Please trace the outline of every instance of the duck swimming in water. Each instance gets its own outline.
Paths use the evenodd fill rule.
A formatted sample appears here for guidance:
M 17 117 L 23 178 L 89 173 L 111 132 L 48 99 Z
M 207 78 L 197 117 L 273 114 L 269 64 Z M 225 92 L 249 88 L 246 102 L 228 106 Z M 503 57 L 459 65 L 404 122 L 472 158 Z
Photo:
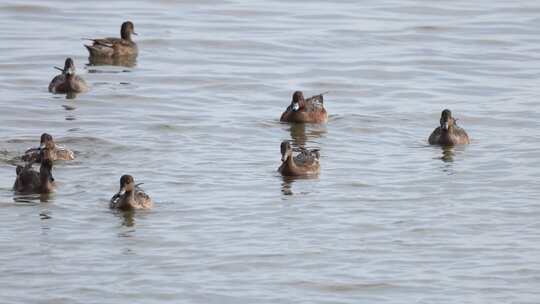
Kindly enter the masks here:
M 88 87 L 85 81 L 79 76 L 75 74 L 75 66 L 73 60 L 70 58 L 66 58 L 64 68 L 54 67 L 59 70 L 63 72 L 59 75 L 55 76 L 50 83 L 48 88 L 49 92 L 59 94 L 82 93 L 88 91 Z
M 47 133 L 42 133 L 40 140 L 40 147 L 28 149 L 22 157 L 22 160 L 26 162 L 40 162 L 40 154 L 43 149 L 48 149 L 50 157 L 49 157 L 52 161 L 61 160 L 73 160 L 75 157 L 74 152 L 64 147 L 57 145 L 54 141 L 52 136 Z
M 41 164 L 39 172 L 32 169 L 32 164 L 30 163 L 24 166 L 17 166 L 16 171 L 17 176 L 13 188 L 13 190 L 19 193 L 35 193 L 44 194 L 53 192 L 56 186 L 52 173 L 53 161 L 49 158 L 50 154 L 45 148 L 41 152 Z
M 127 210 L 140 209 L 148 209 L 153 207 L 153 203 L 151 199 L 143 190 L 138 187 L 141 184 L 135 184 L 132 175 L 123 175 L 120 180 L 120 188 L 119 192 L 112 197 L 110 201 L 110 208 L 113 209 Z
M 121 36 L 120 38 L 87 39 L 94 42 L 92 45 L 85 45 L 85 46 L 89 52 L 90 57 L 108 57 L 108 58 L 125 56 L 134 57 L 138 56 L 138 48 L 136 43 L 131 39 L 131 35 L 137 35 L 134 30 L 134 25 L 131 21 L 127 21 L 122 24 L 120 32 Z
M 451 110 L 446 109 L 442 111 L 440 121 L 440 126 L 435 129 L 430 136 L 428 140 L 429 144 L 434 145 L 448 146 L 457 145 L 469 144 L 470 142 L 468 135 L 465 130 L 456 125 L 456 120 L 452 116 Z
M 323 104 L 323 97 L 324 93 L 305 99 L 301 91 L 296 91 L 293 95 L 291 103 L 283 113 L 280 119 L 281 122 L 306 123 L 323 123 L 327 122 L 328 116 Z
M 293 150 L 290 143 L 287 141 L 283 141 L 281 145 L 282 163 L 278 170 L 283 176 L 304 176 L 315 175 L 320 172 L 320 166 L 319 162 L 320 156 L 318 150 L 313 150 L 301 149 L 299 154 L 293 157 Z

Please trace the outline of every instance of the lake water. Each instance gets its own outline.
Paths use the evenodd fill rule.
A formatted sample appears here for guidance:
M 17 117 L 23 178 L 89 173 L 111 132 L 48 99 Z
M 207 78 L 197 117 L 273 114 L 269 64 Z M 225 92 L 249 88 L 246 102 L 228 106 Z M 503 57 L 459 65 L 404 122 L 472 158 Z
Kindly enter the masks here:
M 5 0 L 0 5 L 0 122 L 0 303 L 520 303 L 540 303 L 540 86 L 540 1 L 389 1 L 212 1 L 23 1 Z M 38 144 L 40 133 L 49 131 L 59 143 L 76 150 L 76 161 L 56 163 L 53 173 L 59 187 L 49 198 L 16 196 L 11 190 L 15 176 L 14 158 L 27 148 Z M 89 67 L 83 37 L 118 36 L 121 22 L 133 20 L 140 52 L 136 67 Z M 286 180 L 278 174 L 281 141 L 290 139 L 302 146 L 321 149 L 321 175 L 316 179 Z M 329 91 L 324 100 L 330 116 L 328 125 L 287 125 L 277 121 L 297 89 L 308 95 Z M 154 210 L 122 214 L 108 209 L 108 199 L 117 191 L 121 174 L 132 174 L 156 202 Z M 446 150 L 426 144 L 443 108 L 450 108 L 473 140 L 469 146 Z M 67 56 L 73 57 L 79 73 L 92 89 L 73 100 L 47 93 L 47 86 Z

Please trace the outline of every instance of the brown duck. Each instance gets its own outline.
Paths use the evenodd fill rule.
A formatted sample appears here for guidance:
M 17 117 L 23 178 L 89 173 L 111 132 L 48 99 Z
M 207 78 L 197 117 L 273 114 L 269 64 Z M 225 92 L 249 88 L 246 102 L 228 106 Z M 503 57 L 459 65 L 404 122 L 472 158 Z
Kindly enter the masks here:
M 73 160 L 75 157 L 74 152 L 64 147 L 57 145 L 54 141 L 52 136 L 47 133 L 42 133 L 40 140 L 40 147 L 28 149 L 22 157 L 22 160 L 28 162 L 40 162 L 40 154 L 43 149 L 47 148 L 49 152 L 50 158 L 52 161 L 61 160 Z
M 447 146 L 469 144 L 470 142 L 468 135 L 465 130 L 456 125 L 456 120 L 452 116 L 451 110 L 446 109 L 442 111 L 440 121 L 440 126 L 435 129 L 430 136 L 428 140 L 429 144 L 434 145 L 438 145 Z
M 296 91 L 293 95 L 291 103 L 283 113 L 280 119 L 282 122 L 305 123 L 323 123 L 327 122 L 328 116 L 323 104 L 323 97 L 324 93 L 305 99 L 301 91 Z
M 120 190 L 111 198 L 110 203 L 110 208 L 115 209 L 125 210 L 142 209 L 148 209 L 153 207 L 153 203 L 151 199 L 143 190 L 138 187 L 141 184 L 135 184 L 133 177 L 130 175 L 123 175 L 120 180 Z
M 282 163 L 278 170 L 283 176 L 302 176 L 317 175 L 320 171 L 320 167 L 319 160 L 320 156 L 318 150 L 313 150 L 301 149 L 299 154 L 293 157 L 293 149 L 288 141 L 283 141 L 281 145 Z
M 39 172 L 32 169 L 32 164 L 30 163 L 24 166 L 17 166 L 16 171 L 17 176 L 13 187 L 14 191 L 21 193 L 38 193 L 43 194 L 53 192 L 56 186 L 52 173 L 53 161 L 49 158 L 50 154 L 45 148 L 41 152 L 41 163 Z
M 115 57 L 136 57 L 138 54 L 138 48 L 136 43 L 132 40 L 131 35 L 138 35 L 134 31 L 134 25 L 131 21 L 127 21 L 122 24 L 120 32 L 121 36 L 122 37 L 118 38 L 86 39 L 94 42 L 92 45 L 85 45 L 85 46 L 89 52 L 90 57 L 106 57 L 110 58 Z
M 64 68 L 54 67 L 62 72 L 62 73 L 54 77 L 50 83 L 48 88 L 49 92 L 57 94 L 82 93 L 88 91 L 88 87 L 85 81 L 79 76 L 75 74 L 75 66 L 73 60 L 70 58 L 66 58 Z

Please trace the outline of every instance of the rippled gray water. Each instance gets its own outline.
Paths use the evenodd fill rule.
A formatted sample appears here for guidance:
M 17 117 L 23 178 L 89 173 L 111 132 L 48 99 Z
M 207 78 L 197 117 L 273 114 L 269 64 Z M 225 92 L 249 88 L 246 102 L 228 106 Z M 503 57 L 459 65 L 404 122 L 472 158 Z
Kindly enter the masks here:
M 0 122 L 0 303 L 540 303 L 540 188 L 540 116 L 538 80 L 540 76 L 540 3 L 532 1 L 338 1 L 146 1 L 7 1 L 0 3 Z M 20 198 L 10 190 L 16 174 L 12 159 L 37 142 L 45 130 L 76 151 L 77 161 L 55 164 L 54 175 L 59 186 L 56 193 L 43 203 L 39 197 Z M 84 67 L 88 61 L 81 37 L 117 36 L 122 20 L 134 20 L 140 52 L 136 67 Z M 322 172 L 318 179 L 284 180 L 275 172 L 280 163 L 279 143 L 288 138 L 298 145 L 320 148 Z M 326 126 L 291 126 L 277 121 L 294 90 L 303 89 L 307 95 L 330 91 L 325 100 L 331 118 Z M 117 191 L 119 176 L 132 173 L 157 203 L 154 210 L 125 215 L 108 210 L 108 199 Z M 472 145 L 445 151 L 425 144 L 444 107 L 449 107 L 472 138 Z M 79 72 L 91 86 L 91 91 L 72 101 L 47 93 L 47 85 L 67 56 L 73 56 Z

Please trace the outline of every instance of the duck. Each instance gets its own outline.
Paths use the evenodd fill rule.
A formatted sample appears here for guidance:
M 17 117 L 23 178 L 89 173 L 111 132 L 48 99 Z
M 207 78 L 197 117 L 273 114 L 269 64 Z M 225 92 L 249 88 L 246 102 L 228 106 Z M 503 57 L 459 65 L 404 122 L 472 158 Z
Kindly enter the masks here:
M 17 165 L 16 170 L 16 174 L 17 176 L 13 188 L 13 190 L 19 193 L 28 193 L 45 194 L 53 192 L 56 187 L 55 180 L 52 175 L 53 161 L 49 158 L 50 154 L 46 149 L 41 150 L 41 163 L 39 172 L 33 170 L 32 163 L 28 163 L 24 166 Z
M 452 112 L 448 109 L 444 109 L 441 114 L 440 122 L 440 126 L 436 128 L 429 137 L 428 140 L 429 144 L 434 145 L 448 146 L 469 144 L 470 140 L 468 135 L 464 129 L 460 127 L 456 124 L 456 119 L 452 117 Z
M 110 203 L 110 209 L 119 209 L 124 211 L 138 209 L 149 209 L 153 207 L 153 202 L 149 195 L 148 195 L 138 186 L 142 184 L 135 184 L 134 179 L 131 175 L 123 175 L 120 179 L 120 190 L 111 198 Z
M 40 162 L 40 154 L 43 149 L 48 149 L 50 156 L 51 161 L 61 160 L 71 160 L 75 159 L 74 152 L 62 146 L 57 145 L 54 141 L 52 136 L 47 133 L 43 133 L 40 138 L 40 146 L 35 148 L 28 149 L 21 158 L 26 162 Z
M 56 94 L 82 93 L 88 91 L 88 87 L 84 79 L 77 75 L 75 75 L 75 67 L 74 62 L 70 57 L 66 58 L 64 68 L 56 67 L 53 68 L 60 70 L 62 73 L 54 77 L 50 83 L 48 88 L 49 92 Z
M 280 119 L 281 122 L 304 123 L 326 123 L 328 119 L 328 115 L 323 103 L 323 95 L 327 93 L 327 92 L 305 99 L 302 91 L 295 91 L 293 94 L 291 103 L 283 113 Z
M 108 58 L 125 56 L 134 57 L 138 56 L 138 48 L 136 43 L 131 39 L 131 35 L 138 35 L 134 30 L 134 24 L 130 21 L 125 21 L 121 26 L 120 35 L 121 33 L 121 38 L 106 38 L 96 39 L 86 38 L 86 40 L 94 41 L 92 45 L 85 45 L 89 53 L 90 57 L 108 57 Z
M 291 145 L 289 141 L 283 141 L 281 144 L 282 163 L 278 170 L 283 176 L 304 176 L 315 175 L 319 174 L 320 170 L 320 165 L 319 163 L 320 155 L 318 150 L 309 150 L 302 148 L 301 149 L 299 154 L 293 157 L 293 150 Z

